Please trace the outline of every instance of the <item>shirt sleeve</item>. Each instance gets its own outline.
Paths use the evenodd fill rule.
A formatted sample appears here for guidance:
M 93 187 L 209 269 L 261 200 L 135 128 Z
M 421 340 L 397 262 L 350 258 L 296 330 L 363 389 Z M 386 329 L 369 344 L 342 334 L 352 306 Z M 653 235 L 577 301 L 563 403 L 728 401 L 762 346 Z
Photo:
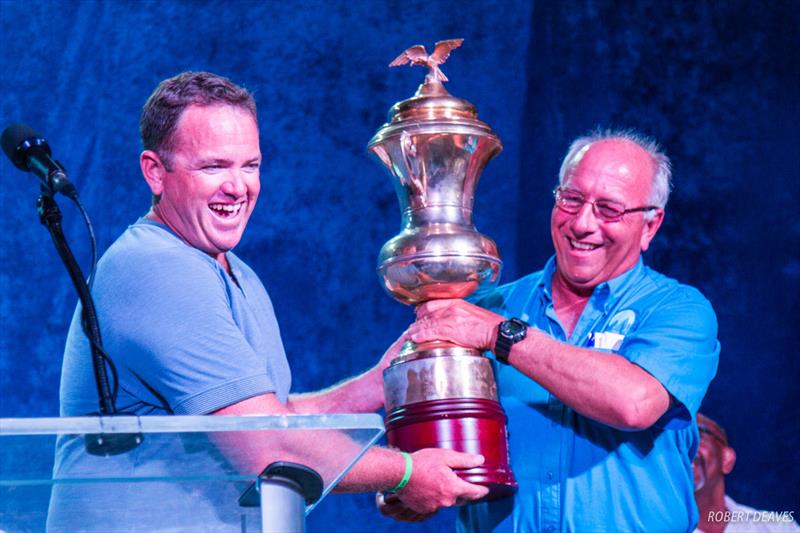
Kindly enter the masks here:
M 159 253 L 146 253 L 129 258 L 122 264 L 108 265 L 105 276 L 96 280 L 95 291 L 99 310 L 104 320 L 101 324 L 106 345 L 113 347 L 113 358 L 119 371 L 132 373 L 134 382 L 158 398 L 175 414 L 206 414 L 255 395 L 276 391 L 275 384 L 266 361 L 268 354 L 257 354 L 235 322 L 231 310 L 225 274 L 211 259 L 194 250 L 160 250 Z
M 668 429 L 677 429 L 689 425 L 701 402 L 711 381 L 717 370 L 720 348 L 717 339 L 717 320 L 710 303 L 696 290 L 687 286 L 679 286 L 676 290 L 648 310 L 648 314 L 636 329 L 628 335 L 619 350 L 622 355 L 654 376 L 677 401 L 655 425 Z

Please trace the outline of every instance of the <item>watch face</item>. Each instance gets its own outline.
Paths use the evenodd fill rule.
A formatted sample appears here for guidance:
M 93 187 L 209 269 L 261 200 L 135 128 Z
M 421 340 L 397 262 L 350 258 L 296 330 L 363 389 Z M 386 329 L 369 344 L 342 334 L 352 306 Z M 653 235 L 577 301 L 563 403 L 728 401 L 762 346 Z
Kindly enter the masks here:
M 503 334 L 507 336 L 512 337 L 518 334 L 523 331 L 524 327 L 523 325 L 515 321 L 509 321 L 503 322 L 501 330 Z

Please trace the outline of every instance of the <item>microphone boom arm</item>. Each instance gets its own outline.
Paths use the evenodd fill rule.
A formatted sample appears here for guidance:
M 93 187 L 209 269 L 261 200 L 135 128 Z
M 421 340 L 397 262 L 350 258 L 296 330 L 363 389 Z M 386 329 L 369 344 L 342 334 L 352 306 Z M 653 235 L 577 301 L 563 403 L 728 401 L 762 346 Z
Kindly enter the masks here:
M 37 209 L 41 223 L 47 228 L 56 249 L 66 268 L 79 297 L 82 307 L 82 320 L 85 332 L 89 340 L 92 354 L 92 363 L 99 399 L 100 415 L 111 415 L 116 414 L 116 408 L 114 404 L 114 396 L 111 392 L 107 371 L 102 350 L 102 340 L 95 308 L 89 289 L 79 265 L 67 243 L 61 227 L 62 214 L 50 191 L 42 185 L 42 193 L 37 201 Z
M 91 223 L 74 186 L 68 179 L 63 165 L 51 158 L 51 150 L 46 140 L 25 124 L 14 124 L 7 127 L 0 136 L 0 146 L 11 162 L 22 171 L 31 172 L 39 178 L 41 193 L 37 201 L 37 209 L 40 221 L 46 228 L 78 294 L 82 306 L 81 325 L 90 345 L 92 364 L 99 400 L 99 412 L 91 414 L 102 416 L 111 416 L 119 414 L 115 406 L 118 384 L 115 366 L 103 348 L 99 323 L 90 288 L 96 263 L 96 244 Z M 92 245 L 92 273 L 87 284 L 79 265 L 67 243 L 61 226 L 62 214 L 54 198 L 55 193 L 64 194 L 76 203 L 87 225 Z M 101 433 L 84 435 L 86 449 L 89 454 L 106 456 L 124 453 L 138 446 L 144 439 L 142 433 Z M 108 371 L 109 367 L 114 375 L 113 393 L 110 385 Z

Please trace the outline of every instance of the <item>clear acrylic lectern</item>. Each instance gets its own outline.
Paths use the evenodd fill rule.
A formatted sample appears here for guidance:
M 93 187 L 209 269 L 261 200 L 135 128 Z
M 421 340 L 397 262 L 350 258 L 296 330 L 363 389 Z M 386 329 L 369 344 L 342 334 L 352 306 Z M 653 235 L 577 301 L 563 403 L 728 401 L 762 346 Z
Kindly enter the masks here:
M 153 416 L 144 417 L 0 418 L 0 531 L 9 533 L 34 531 L 73 532 L 87 531 L 118 532 L 171 531 L 176 532 L 227 531 L 237 532 L 303 530 L 306 516 L 384 431 L 381 417 L 374 414 L 340 414 L 330 415 L 248 416 Z M 128 451 L 106 456 L 87 453 L 87 434 L 94 440 L 130 435 L 142 442 Z M 278 467 L 262 475 L 266 466 L 273 464 Z M 318 493 L 309 499 L 307 490 Z M 299 478 L 294 474 L 296 467 L 301 470 Z

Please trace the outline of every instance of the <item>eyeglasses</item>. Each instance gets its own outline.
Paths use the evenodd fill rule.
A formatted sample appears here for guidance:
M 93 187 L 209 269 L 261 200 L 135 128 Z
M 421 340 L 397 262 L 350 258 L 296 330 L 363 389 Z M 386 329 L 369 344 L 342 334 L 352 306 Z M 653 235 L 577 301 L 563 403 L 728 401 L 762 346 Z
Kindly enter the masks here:
M 567 189 L 562 187 L 557 187 L 553 192 L 555 198 L 556 206 L 565 212 L 571 214 L 577 214 L 585 203 L 589 202 L 592 206 L 594 215 L 599 219 L 605 222 L 612 222 L 619 221 L 625 214 L 633 212 L 648 211 L 660 208 L 656 206 L 646 206 L 626 209 L 624 204 L 610 200 L 598 200 L 590 202 L 586 200 L 582 193 L 572 189 Z

